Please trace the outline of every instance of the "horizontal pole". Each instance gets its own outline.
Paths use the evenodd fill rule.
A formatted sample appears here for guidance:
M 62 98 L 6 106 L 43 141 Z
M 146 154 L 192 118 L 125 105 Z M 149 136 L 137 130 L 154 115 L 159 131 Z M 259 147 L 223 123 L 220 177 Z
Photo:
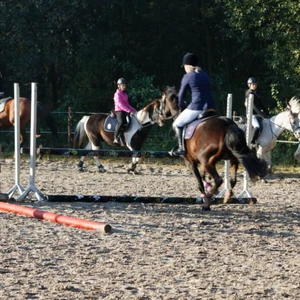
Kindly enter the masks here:
M 199 204 L 203 203 L 203 199 L 199 197 L 169 197 L 159 196 L 155 197 L 147 196 L 111 196 L 103 195 L 105 196 L 93 195 L 95 196 L 89 195 L 47 195 L 46 200 L 50 202 L 96 202 L 100 203 L 107 202 L 118 202 L 131 203 L 135 202 L 142 203 L 157 203 L 178 204 L 182 203 L 189 204 Z M 253 204 L 257 203 L 257 198 L 230 198 L 225 204 Z M 211 201 L 211 205 L 224 204 L 224 198 L 215 197 Z
M 37 148 L 37 155 L 50 155 L 73 156 L 96 156 L 119 157 L 132 157 L 132 156 L 148 158 L 150 157 L 161 158 L 172 157 L 168 151 L 141 151 L 119 150 L 91 150 L 83 149 L 61 148 L 44 148 L 40 147 L 42 148 Z M 21 147 L 21 153 L 26 154 L 30 153 L 30 147 Z
M 109 224 L 101 222 L 90 221 L 73 217 L 70 217 L 36 209 L 28 207 L 4 202 L 0 202 L 0 210 L 14 213 L 38 219 L 46 220 L 60 224 L 73 227 L 90 230 L 97 230 L 102 232 L 107 233 L 111 231 L 111 227 Z

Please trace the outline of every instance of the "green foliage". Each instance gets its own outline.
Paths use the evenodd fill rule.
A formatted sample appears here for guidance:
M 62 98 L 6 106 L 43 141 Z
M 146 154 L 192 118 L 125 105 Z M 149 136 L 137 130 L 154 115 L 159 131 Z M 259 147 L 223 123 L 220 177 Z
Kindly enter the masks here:
M 297 162 L 294 157 L 294 154 L 297 148 L 298 144 L 278 143 L 272 152 L 272 160 L 274 165 L 281 165 L 285 166 L 292 165 L 297 165 Z
M 153 100 L 160 97 L 161 94 L 160 91 L 153 86 L 153 76 L 146 76 L 144 77 L 138 77 L 133 79 L 129 81 L 128 94 L 130 99 L 130 103 L 136 107 L 138 109 L 140 109 L 144 107 Z

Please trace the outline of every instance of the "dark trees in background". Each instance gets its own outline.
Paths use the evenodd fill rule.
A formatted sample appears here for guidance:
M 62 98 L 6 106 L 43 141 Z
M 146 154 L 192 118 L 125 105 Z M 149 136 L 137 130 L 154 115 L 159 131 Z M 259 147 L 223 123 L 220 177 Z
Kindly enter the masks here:
M 298 92 L 300 67 L 299 61 L 300 53 L 299 42 L 300 5 L 298 1 L 260 0 L 230 0 L 190 1 L 176 0 L 172 1 L 102 0 L 30 0 L 26 1 L 4 0 L 0 2 L 1 17 L 0 24 L 0 71 L 2 75 L 0 86 L 8 96 L 13 94 L 13 82 L 21 83 L 21 95 L 29 97 L 31 86 L 26 84 L 33 81 L 38 82 L 39 100 L 49 105 L 51 109 L 66 111 L 69 105 L 78 110 L 93 111 L 109 111 L 112 107 L 112 99 L 117 78 L 124 77 L 130 82 L 128 88 L 132 104 L 140 108 L 159 94 L 159 87 L 166 85 L 175 85 L 178 89 L 183 72 L 181 65 L 182 56 L 187 52 L 194 52 L 198 55 L 202 67 L 211 75 L 215 97 L 221 114 L 225 112 L 226 98 L 228 93 L 233 93 L 234 109 L 243 112 L 244 93 L 248 76 L 256 76 L 266 104 L 272 109 Z

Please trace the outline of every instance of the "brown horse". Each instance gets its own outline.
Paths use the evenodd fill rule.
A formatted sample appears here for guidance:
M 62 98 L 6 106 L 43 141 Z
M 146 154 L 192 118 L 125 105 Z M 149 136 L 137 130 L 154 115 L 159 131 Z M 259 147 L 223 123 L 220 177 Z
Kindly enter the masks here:
M 14 126 L 15 122 L 15 108 L 14 99 L 10 98 L 6 98 L 1 100 L 1 102 L 5 102 L 4 106 L 1 110 L 0 115 L 0 128 L 5 129 Z M 30 120 L 31 114 L 31 101 L 26 98 L 20 98 L 20 106 L 19 110 L 20 114 L 20 144 L 23 144 L 26 139 L 26 135 L 25 128 L 27 124 Z M 54 139 L 56 139 L 58 135 L 56 124 L 52 115 L 50 111 L 46 107 L 46 106 L 39 102 L 37 102 L 37 115 L 38 119 L 46 123 L 52 133 Z
M 176 118 L 179 112 L 177 95 L 174 87 L 166 87 L 162 93 L 161 99 L 155 99 L 145 107 L 135 113 L 135 115 L 131 117 L 129 128 L 124 131 L 124 143 L 121 147 L 126 147 L 132 151 L 140 151 L 143 145 L 146 141 L 153 124 L 158 124 L 159 126 L 163 126 L 165 120 L 172 118 Z M 99 113 L 89 116 L 84 116 L 78 123 L 74 132 L 74 148 L 80 148 L 88 136 L 89 143 L 85 146 L 85 149 L 99 150 L 100 145 L 103 141 L 112 146 L 114 146 L 113 142 L 114 138 L 114 129 L 116 118 L 107 119 L 110 115 L 106 113 Z M 140 158 L 133 154 L 131 167 L 127 171 L 137 174 L 136 167 Z M 103 173 L 106 171 L 96 155 L 94 158 L 99 172 Z M 82 156 L 78 164 L 79 170 L 82 171 L 85 158 L 85 156 Z
M 230 119 L 225 117 L 216 116 L 210 118 L 205 121 L 198 124 L 191 138 L 185 140 L 186 154 L 184 158 L 189 164 L 197 180 L 199 189 L 204 199 L 203 210 L 210 210 L 210 201 L 212 196 L 217 190 L 223 182 L 216 169 L 216 163 L 222 159 L 229 160 L 231 164 L 230 171 L 230 181 L 231 189 L 225 197 L 225 203 L 233 194 L 232 190 L 236 184 L 236 176 L 239 164 L 240 162 L 247 172 L 251 181 L 254 181 L 267 175 L 267 165 L 265 161 L 257 158 L 256 153 L 247 146 L 245 135 L 243 131 Z M 207 174 L 213 185 L 204 185 Z M 198 167 L 200 164 L 200 172 Z

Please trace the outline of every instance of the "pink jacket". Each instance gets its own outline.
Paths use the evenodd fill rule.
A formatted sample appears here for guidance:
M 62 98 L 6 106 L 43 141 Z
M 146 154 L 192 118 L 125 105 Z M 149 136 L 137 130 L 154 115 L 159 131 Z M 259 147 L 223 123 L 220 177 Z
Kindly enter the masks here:
M 136 110 L 131 106 L 130 105 L 128 101 L 128 97 L 127 93 L 118 89 L 117 89 L 114 95 L 115 112 L 116 111 L 124 111 L 128 113 L 129 113 Z

